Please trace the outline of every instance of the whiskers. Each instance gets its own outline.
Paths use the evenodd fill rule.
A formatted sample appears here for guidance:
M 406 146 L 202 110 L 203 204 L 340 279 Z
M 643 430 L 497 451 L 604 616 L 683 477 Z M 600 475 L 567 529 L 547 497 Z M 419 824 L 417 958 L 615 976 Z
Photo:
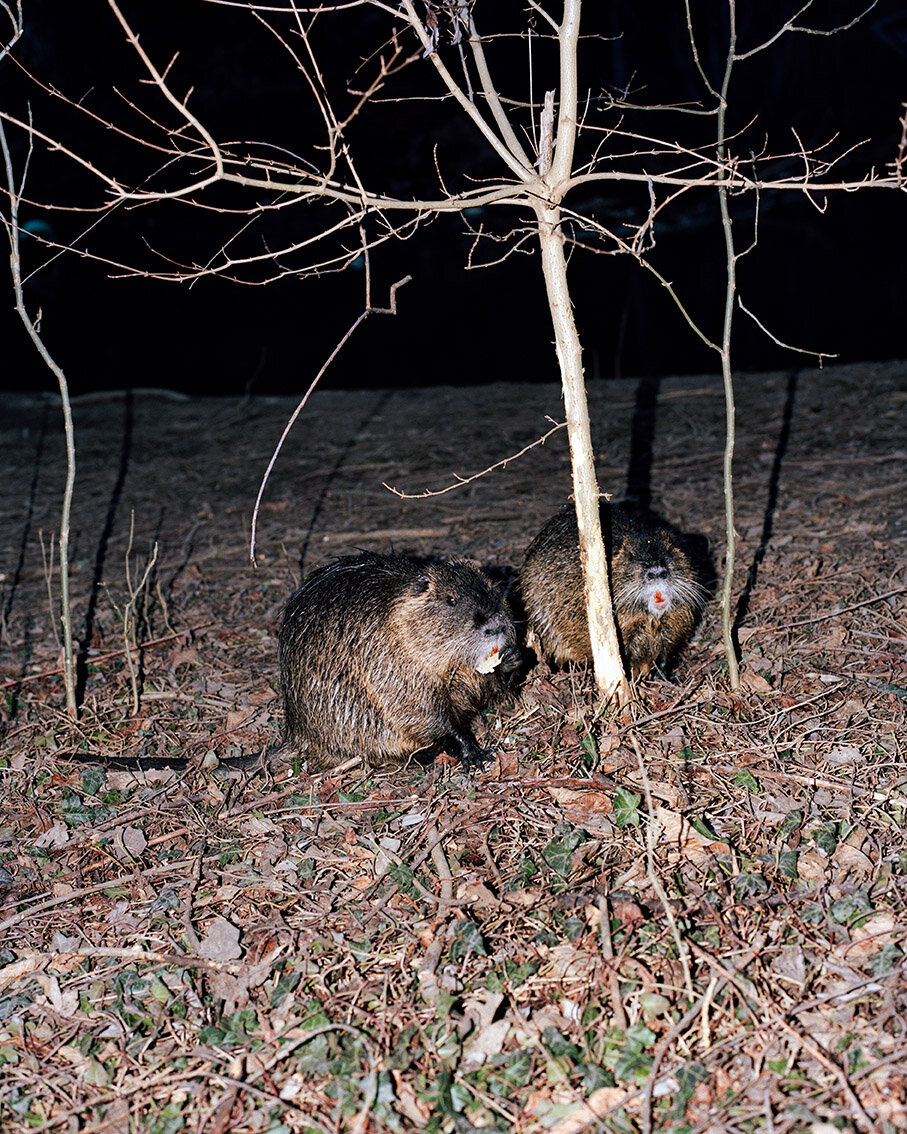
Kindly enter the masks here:
M 614 589 L 613 597 L 614 603 L 618 610 L 629 610 L 635 607 L 646 609 L 658 616 L 665 613 L 677 604 L 689 606 L 699 610 L 705 606 L 709 596 L 707 588 L 695 580 L 669 572 L 666 577 L 652 580 L 631 579 Z M 660 609 L 656 612 L 656 594 L 661 595 L 658 604 Z

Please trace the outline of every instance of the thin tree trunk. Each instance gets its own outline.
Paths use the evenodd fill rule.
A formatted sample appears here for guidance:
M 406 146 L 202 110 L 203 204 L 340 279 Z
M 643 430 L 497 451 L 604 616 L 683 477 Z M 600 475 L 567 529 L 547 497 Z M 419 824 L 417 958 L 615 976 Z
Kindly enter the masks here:
M 586 603 L 596 683 L 603 704 L 614 699 L 619 707 L 629 702 L 629 687 L 622 666 L 613 613 L 599 513 L 599 490 L 596 475 L 583 373 L 581 347 L 570 303 L 562 235 L 559 230 L 560 210 L 539 205 L 537 214 L 543 269 L 554 330 L 557 355 L 560 368 L 570 446 L 574 496 L 579 532 L 580 553 L 585 583 Z
M 731 358 L 732 327 L 736 287 L 736 252 L 729 209 L 727 187 L 719 185 L 718 194 L 726 247 L 727 276 L 725 310 L 720 356 L 721 360 L 726 412 L 726 434 L 723 467 L 726 537 L 725 570 L 721 597 L 722 635 L 728 670 L 728 679 L 731 690 L 737 692 L 740 687 L 739 669 L 733 636 L 732 603 L 736 537 L 734 518 L 733 461 L 735 442 L 735 405 Z M 719 160 L 726 157 L 726 127 L 727 93 L 735 56 L 736 42 L 735 3 L 729 0 L 730 31 L 728 56 L 720 96 L 717 124 L 717 149 Z
M 605 550 L 601 531 L 598 488 L 584 380 L 581 348 L 570 299 L 559 203 L 571 175 L 577 127 L 577 51 L 580 24 L 581 0 L 565 0 L 563 19 L 558 31 L 559 51 L 559 109 L 555 133 L 553 92 L 548 93 L 541 122 L 539 169 L 547 199 L 537 199 L 535 206 L 543 269 L 560 370 L 570 446 L 574 496 L 595 680 L 602 704 L 614 700 L 618 708 L 628 704 L 631 695 L 621 661 L 611 599 Z
M 25 306 L 21 270 L 18 210 L 25 178 L 23 173 L 22 182 L 16 189 L 12 160 L 3 125 L 0 121 L 0 149 L 3 155 L 10 202 L 10 217 L 7 229 L 10 245 L 10 264 L 17 310 L 26 330 L 45 363 L 56 377 L 59 385 L 65 432 L 67 456 L 67 475 L 63 498 L 59 542 L 59 550 L 64 679 L 68 715 L 74 720 L 78 715 L 75 690 L 75 670 L 69 588 L 69 551 L 70 517 L 76 469 L 74 432 L 67 380 L 64 373 L 51 356 Z

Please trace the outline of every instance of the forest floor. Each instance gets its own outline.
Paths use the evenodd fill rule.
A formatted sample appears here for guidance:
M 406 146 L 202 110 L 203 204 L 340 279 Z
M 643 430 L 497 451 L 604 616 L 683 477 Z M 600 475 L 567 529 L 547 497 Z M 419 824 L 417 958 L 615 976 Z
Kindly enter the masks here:
M 262 772 L 223 763 L 258 751 L 280 733 L 275 636 L 282 605 L 304 571 L 357 548 L 464 554 L 490 566 L 516 566 L 534 533 L 571 491 L 564 430 L 504 466 L 442 495 L 399 497 L 443 489 L 526 448 L 563 417 L 558 387 L 512 383 L 470 388 L 316 393 L 292 430 L 262 499 L 255 568 L 249 562 L 250 521 L 260 479 L 294 403 L 284 398 L 185 400 L 156 391 L 84 396 L 73 405 L 78 460 L 70 551 L 81 716 L 73 723 L 65 712 L 51 550 L 66 475 L 60 409 L 52 397 L 0 394 L 0 1129 L 95 1132 L 498 1131 L 893 1132 L 907 1130 L 907 362 L 738 376 L 735 603 L 744 688 L 729 692 L 716 601 L 672 677 L 639 685 L 635 724 L 597 715 L 589 674 L 534 669 L 516 703 L 488 716 L 477 733 L 500 757 L 469 777 L 447 759 L 390 773 L 309 774 L 296 763 Z M 707 535 L 722 570 L 724 401 L 718 377 L 591 383 L 589 392 L 601 487 L 619 499 L 628 488 L 681 528 Z M 142 646 L 126 654 L 130 626 Z

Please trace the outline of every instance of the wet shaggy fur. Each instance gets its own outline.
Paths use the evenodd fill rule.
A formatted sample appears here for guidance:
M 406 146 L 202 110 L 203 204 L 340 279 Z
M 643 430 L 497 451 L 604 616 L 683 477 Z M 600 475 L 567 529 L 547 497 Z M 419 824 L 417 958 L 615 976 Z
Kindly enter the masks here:
M 623 506 L 602 504 L 601 515 L 613 602 L 621 648 L 632 679 L 643 678 L 654 669 L 664 672 L 691 638 L 708 595 L 688 537 L 650 513 Z M 593 660 L 586 615 L 577 523 L 573 506 L 568 506 L 546 523 L 527 550 L 521 573 L 521 593 L 530 625 L 546 658 L 556 664 Z
M 415 753 L 430 754 L 444 749 L 467 765 L 481 764 L 488 756 L 475 739 L 471 724 L 480 710 L 506 699 L 511 678 L 520 661 L 513 623 L 500 595 L 480 569 L 462 560 L 445 561 L 397 555 L 364 554 L 342 558 L 315 571 L 288 601 L 278 639 L 287 740 L 306 753 L 310 769 L 326 769 L 357 756 L 372 766 L 400 765 Z M 495 648 L 501 663 L 487 674 L 476 670 Z

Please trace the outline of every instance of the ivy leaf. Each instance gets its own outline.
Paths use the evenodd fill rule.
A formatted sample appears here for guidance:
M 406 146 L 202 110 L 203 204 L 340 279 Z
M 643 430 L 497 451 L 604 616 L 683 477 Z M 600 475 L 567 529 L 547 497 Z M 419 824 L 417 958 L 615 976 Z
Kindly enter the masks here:
M 614 816 L 616 824 L 621 829 L 632 826 L 638 826 L 641 820 L 639 806 L 642 801 L 642 795 L 620 788 L 615 794 L 613 803 L 614 807 Z
M 747 788 L 752 794 L 757 794 L 761 791 L 761 787 L 750 771 L 746 769 L 742 769 L 736 775 L 734 781 L 735 786 Z
M 779 834 L 782 840 L 786 840 L 803 825 L 804 813 L 802 809 L 792 809 L 786 816 L 781 826 Z
M 456 923 L 454 934 L 454 938 L 449 951 L 452 960 L 461 960 L 472 954 L 487 956 L 487 951 L 481 933 L 475 922 L 469 921 L 461 921 Z
M 564 833 L 558 838 L 552 840 L 542 849 L 542 855 L 549 867 L 562 877 L 567 878 L 571 872 L 573 854 L 576 848 L 586 839 L 582 831 L 573 829 Z

